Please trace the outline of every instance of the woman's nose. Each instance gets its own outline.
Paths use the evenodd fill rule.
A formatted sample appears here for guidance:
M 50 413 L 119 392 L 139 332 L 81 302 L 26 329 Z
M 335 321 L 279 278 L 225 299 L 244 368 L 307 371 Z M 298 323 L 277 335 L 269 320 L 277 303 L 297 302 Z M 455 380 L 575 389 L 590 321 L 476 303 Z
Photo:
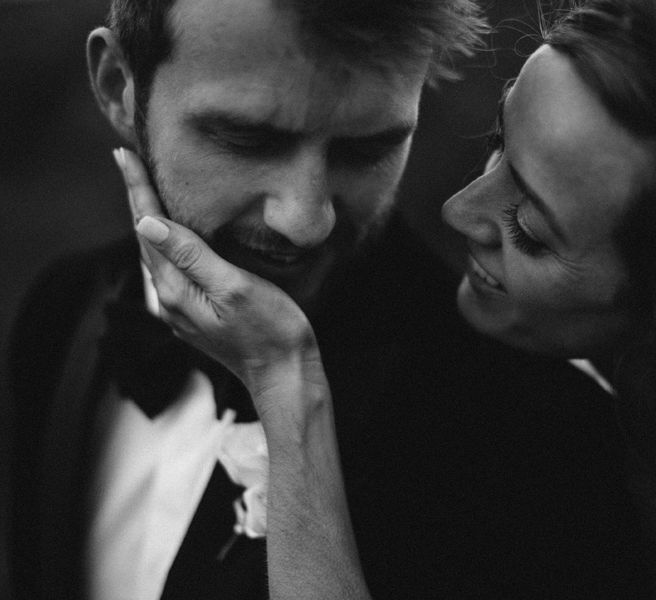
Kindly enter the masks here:
M 503 201 L 497 188 L 498 179 L 494 170 L 483 175 L 450 198 L 442 207 L 442 220 L 460 233 L 481 246 L 494 247 L 500 247 L 502 240 L 500 217 L 503 213 Z

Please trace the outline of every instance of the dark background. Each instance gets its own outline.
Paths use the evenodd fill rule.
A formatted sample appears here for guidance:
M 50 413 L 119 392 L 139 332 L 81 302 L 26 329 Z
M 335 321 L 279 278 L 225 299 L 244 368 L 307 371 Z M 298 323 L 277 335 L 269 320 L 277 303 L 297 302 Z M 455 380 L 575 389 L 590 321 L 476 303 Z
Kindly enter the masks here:
M 37 272 L 57 256 L 104 243 L 124 235 L 130 228 L 130 219 L 119 175 L 112 161 L 110 150 L 121 143 L 97 111 L 87 82 L 84 50 L 86 35 L 93 27 L 102 24 L 108 0 L 0 0 L 0 361 L 0 456 L 6 456 L 6 441 L 10 431 L 11 413 L 6 397 L 5 357 L 9 327 L 20 301 Z M 528 52 L 534 48 L 537 31 L 536 0 L 489 0 L 484 3 L 495 31 L 488 43 L 495 51 L 484 51 L 464 64 L 462 81 L 441 84 L 439 89 L 424 92 L 420 125 L 400 196 L 401 205 L 418 234 L 449 260 L 457 260 L 457 240 L 440 225 L 440 204 L 481 172 L 486 152 L 486 134 L 494 123 L 496 103 L 505 80 L 516 75 Z M 4 532 L 6 528 L 6 501 L 0 501 L 0 568 L 4 571 Z M 6 460 L 0 461 L 0 482 L 6 482 Z M 0 598 L 8 597 L 2 583 L 0 576 Z

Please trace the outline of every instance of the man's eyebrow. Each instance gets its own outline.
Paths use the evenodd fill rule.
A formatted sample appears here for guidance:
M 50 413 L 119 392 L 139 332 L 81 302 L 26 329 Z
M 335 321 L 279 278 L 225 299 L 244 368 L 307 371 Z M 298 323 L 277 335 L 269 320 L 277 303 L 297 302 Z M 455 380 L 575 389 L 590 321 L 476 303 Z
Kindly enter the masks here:
M 246 116 L 233 113 L 212 110 L 189 115 L 188 119 L 195 124 L 200 127 L 219 130 L 232 131 L 247 134 L 259 135 L 271 137 L 299 138 L 302 134 L 300 132 L 276 127 L 266 120 L 253 119 Z
M 255 134 L 274 137 L 283 137 L 293 139 L 299 138 L 304 135 L 302 131 L 280 128 L 265 120 L 252 119 L 243 115 L 218 111 L 209 111 L 190 115 L 188 119 L 198 126 L 220 130 L 233 131 L 248 134 Z M 399 123 L 381 131 L 368 135 L 338 136 L 339 141 L 356 141 L 360 143 L 396 144 L 401 143 L 414 133 L 417 126 L 416 121 L 411 120 Z
M 566 240 L 557 223 L 555 216 L 552 210 L 540 196 L 533 190 L 529 186 L 512 164 L 508 160 L 507 164 L 512 177 L 517 187 L 531 204 L 541 213 L 552 231 L 562 241 Z

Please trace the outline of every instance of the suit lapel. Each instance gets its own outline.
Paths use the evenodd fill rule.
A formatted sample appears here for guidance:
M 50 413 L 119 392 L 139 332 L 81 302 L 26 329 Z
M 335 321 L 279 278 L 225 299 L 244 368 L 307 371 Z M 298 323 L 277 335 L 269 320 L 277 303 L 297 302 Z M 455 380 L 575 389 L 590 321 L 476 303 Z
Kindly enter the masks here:
M 99 364 L 99 340 L 106 327 L 104 309 L 108 301 L 114 300 L 123 288 L 126 280 L 125 276 L 117 283 L 102 279 L 95 285 L 88 308 L 79 321 L 65 360 L 61 378 L 55 393 L 46 429 L 41 478 L 41 493 L 38 500 L 38 515 L 40 526 L 40 551 L 43 568 L 43 596 L 73 599 L 83 594 L 83 549 L 86 521 L 85 508 L 87 476 L 90 466 L 90 427 L 97 402 L 106 384 L 106 378 Z

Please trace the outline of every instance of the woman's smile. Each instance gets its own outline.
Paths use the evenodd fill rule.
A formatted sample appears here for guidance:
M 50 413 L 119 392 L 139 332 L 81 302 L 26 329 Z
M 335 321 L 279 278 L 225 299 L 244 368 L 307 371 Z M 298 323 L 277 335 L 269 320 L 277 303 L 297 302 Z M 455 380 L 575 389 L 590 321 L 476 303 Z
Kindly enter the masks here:
M 498 293 L 506 293 L 501 283 L 489 274 L 471 254 L 468 255 L 467 269 L 467 273 L 472 286 L 477 289 L 481 288 L 486 292 L 493 290 Z

